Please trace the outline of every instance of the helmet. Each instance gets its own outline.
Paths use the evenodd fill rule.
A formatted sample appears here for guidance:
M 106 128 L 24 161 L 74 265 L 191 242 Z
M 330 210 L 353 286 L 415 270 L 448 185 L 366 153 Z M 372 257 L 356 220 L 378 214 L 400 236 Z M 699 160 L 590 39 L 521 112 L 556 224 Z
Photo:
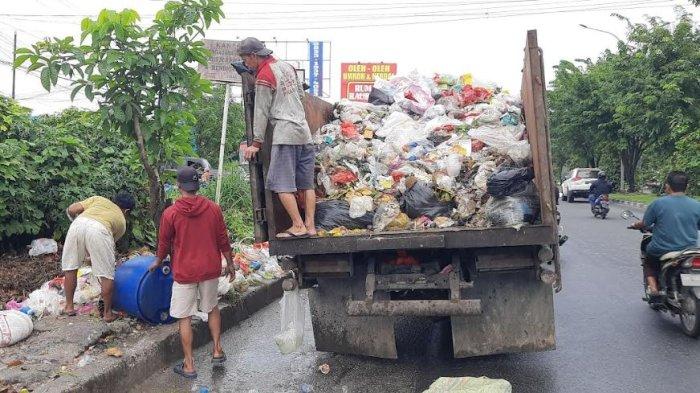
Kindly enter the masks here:
M 604 171 L 600 171 L 598 174 L 598 178 L 606 178 L 607 176 L 605 172 Z

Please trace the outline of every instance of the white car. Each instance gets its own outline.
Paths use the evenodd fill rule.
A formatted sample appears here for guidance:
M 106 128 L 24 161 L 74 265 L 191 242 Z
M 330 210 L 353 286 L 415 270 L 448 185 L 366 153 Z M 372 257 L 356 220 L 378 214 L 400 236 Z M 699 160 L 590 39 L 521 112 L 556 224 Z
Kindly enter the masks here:
M 575 168 L 566 175 L 564 177 L 561 185 L 562 199 L 563 201 L 567 201 L 573 204 L 575 197 L 588 198 L 590 186 L 596 180 L 597 180 L 600 169 L 596 168 Z

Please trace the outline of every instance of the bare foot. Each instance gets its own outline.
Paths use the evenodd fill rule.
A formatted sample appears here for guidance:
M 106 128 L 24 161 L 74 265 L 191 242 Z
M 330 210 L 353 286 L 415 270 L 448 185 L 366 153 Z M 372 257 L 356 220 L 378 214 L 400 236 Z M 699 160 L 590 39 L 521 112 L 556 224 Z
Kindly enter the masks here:
M 107 313 L 106 311 L 104 314 L 103 320 L 107 323 L 110 323 L 120 318 L 119 317 L 119 316 L 111 312 Z
M 62 315 L 71 316 L 76 316 L 77 314 L 76 310 L 73 308 L 64 308 L 61 312 Z
M 317 234 L 317 232 L 315 228 L 315 225 L 313 224 L 306 223 L 305 225 L 309 236 L 316 236 Z

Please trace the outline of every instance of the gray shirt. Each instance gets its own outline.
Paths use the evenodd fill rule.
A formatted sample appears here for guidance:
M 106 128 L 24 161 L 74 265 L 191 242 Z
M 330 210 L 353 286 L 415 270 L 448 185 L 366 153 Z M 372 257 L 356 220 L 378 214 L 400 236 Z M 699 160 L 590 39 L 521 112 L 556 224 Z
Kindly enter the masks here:
M 312 143 L 312 136 L 306 119 L 303 105 L 304 93 L 303 86 L 297 77 L 295 69 L 289 64 L 275 59 L 271 57 L 260 64 L 256 77 L 255 109 L 253 126 L 254 130 L 254 143 L 263 144 L 268 121 L 273 128 L 272 145 L 303 145 Z

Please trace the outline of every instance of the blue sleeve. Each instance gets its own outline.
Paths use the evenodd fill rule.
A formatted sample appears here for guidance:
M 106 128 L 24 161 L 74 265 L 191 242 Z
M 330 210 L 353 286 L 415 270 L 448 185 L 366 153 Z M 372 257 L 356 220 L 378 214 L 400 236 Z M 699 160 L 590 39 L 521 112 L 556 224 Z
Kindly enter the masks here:
M 646 210 L 643 219 L 644 224 L 648 227 L 651 227 L 656 222 L 657 214 L 656 209 L 657 211 L 657 201 L 653 201 Z

